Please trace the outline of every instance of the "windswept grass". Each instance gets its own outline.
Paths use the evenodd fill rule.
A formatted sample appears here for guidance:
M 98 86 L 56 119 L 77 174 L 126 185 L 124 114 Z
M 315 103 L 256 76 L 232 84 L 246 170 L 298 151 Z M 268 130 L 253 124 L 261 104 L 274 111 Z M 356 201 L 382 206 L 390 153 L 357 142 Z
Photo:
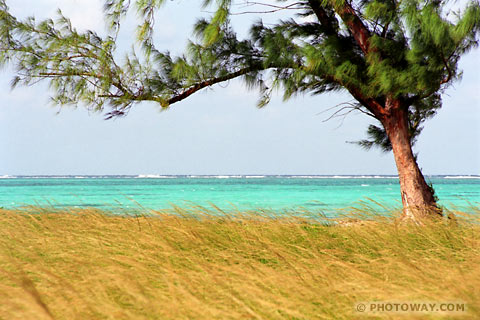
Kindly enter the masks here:
M 282 217 L 276 219 L 254 215 L 239 217 L 215 217 L 199 208 L 191 212 L 176 208 L 176 215 L 159 213 L 152 216 L 128 217 L 110 216 L 94 210 L 80 210 L 73 212 L 56 212 L 44 211 L 40 213 L 0 210 L 0 319 L 346 319 L 362 317 L 354 309 L 356 303 L 363 301 L 432 301 L 445 302 L 458 301 L 466 303 L 469 312 L 461 314 L 463 319 L 480 319 L 480 224 L 460 218 L 456 225 L 437 223 L 422 227 L 398 225 L 392 219 L 376 217 L 367 222 L 327 225 L 310 220 Z M 411 314 L 407 318 L 441 318 L 441 313 Z M 405 319 L 405 315 L 390 313 L 382 317 Z

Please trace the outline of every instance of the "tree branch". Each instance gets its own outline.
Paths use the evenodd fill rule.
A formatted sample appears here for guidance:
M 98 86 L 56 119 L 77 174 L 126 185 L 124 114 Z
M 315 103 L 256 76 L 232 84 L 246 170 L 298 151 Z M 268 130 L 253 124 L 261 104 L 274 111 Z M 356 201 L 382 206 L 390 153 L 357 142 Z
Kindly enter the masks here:
M 452 77 L 452 72 L 448 65 L 448 60 L 453 56 L 453 52 L 446 60 L 442 52 L 442 60 L 446 69 L 448 73 L 447 77 L 443 79 L 440 81 L 440 85 L 444 84 L 450 81 Z
M 250 72 L 268 69 L 262 66 L 255 67 L 247 67 L 226 75 L 202 81 L 190 87 L 184 91 L 168 99 L 167 102 L 169 105 L 180 101 L 188 97 L 194 93 L 202 89 L 215 84 L 233 79 L 240 76 L 244 75 Z
M 352 7 L 347 3 L 345 3 L 344 7 L 336 10 L 349 29 L 352 35 L 364 54 L 367 55 L 371 49 L 369 45 L 370 33 L 366 26 L 362 22 Z M 366 107 L 369 112 L 377 117 L 381 117 L 384 113 L 383 106 L 374 99 L 364 96 L 358 88 L 350 86 L 340 82 L 332 76 L 331 81 L 338 83 L 347 89 L 352 96 L 359 101 L 362 105 Z M 326 11 L 319 0 L 308 0 L 311 7 L 320 22 L 325 29 L 326 33 L 330 35 L 338 35 L 337 31 Z
M 371 36 L 368 28 L 364 24 L 350 4 L 346 0 L 344 5 L 336 10 L 336 11 L 344 22 L 352 35 L 366 57 L 370 52 L 371 54 L 371 49 L 369 41 Z
M 321 25 L 325 28 L 325 32 L 329 35 L 337 35 L 337 31 L 326 11 L 322 6 L 320 1 L 318 0 L 308 0 L 308 2 L 311 8 L 315 14 Z

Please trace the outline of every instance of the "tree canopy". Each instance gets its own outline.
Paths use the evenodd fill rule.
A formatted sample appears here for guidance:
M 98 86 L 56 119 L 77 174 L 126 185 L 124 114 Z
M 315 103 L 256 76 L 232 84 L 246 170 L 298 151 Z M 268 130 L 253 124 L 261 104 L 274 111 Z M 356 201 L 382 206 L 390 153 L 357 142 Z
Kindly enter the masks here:
M 356 1 L 328 1 L 314 0 L 294 2 L 281 0 L 271 4 L 264 3 L 257 6 L 273 10 L 288 10 L 293 13 L 291 18 L 279 21 L 275 26 L 266 26 L 260 21 L 252 25 L 248 39 L 239 39 L 230 25 L 229 18 L 234 0 L 204 1 L 203 5 L 216 8 L 210 20 L 201 19 L 194 24 L 195 39 L 189 45 L 184 56 L 172 57 L 165 48 L 158 47 L 154 40 L 154 27 L 161 28 L 161 21 L 155 26 L 155 13 L 165 4 L 164 0 L 105 0 L 104 10 L 109 32 L 103 39 L 94 31 L 80 32 L 73 28 L 70 20 L 59 11 L 55 20 L 36 21 L 34 17 L 19 21 L 9 13 L 5 0 L 0 0 L 1 63 L 12 59 L 18 72 L 11 85 L 30 84 L 47 79 L 53 91 L 53 102 L 60 104 L 75 104 L 82 102 L 98 110 L 106 111 L 109 117 L 125 114 L 133 105 L 142 101 L 155 101 L 165 108 L 201 89 L 226 80 L 241 77 L 249 86 L 260 90 L 259 107 L 268 104 L 273 89 L 282 89 L 285 100 L 300 93 L 320 94 L 332 90 L 347 90 L 358 102 L 354 107 L 370 114 L 368 99 L 384 100 L 389 95 L 402 98 L 410 104 L 411 129 L 414 136 L 420 131 L 422 122 L 433 115 L 441 105 L 440 92 L 460 75 L 457 66 L 460 56 L 476 45 L 480 12 L 478 2 L 472 2 L 461 12 L 444 12 L 445 1 L 392 0 Z M 143 50 L 129 53 L 126 57 L 118 59 L 116 42 L 122 19 L 132 10 L 138 14 L 140 21 L 136 31 L 137 41 Z M 382 129 L 371 127 L 368 132 L 380 142 Z M 352 32 L 352 26 L 359 28 L 357 33 Z M 364 140 L 363 145 L 367 147 L 372 144 Z M 379 144 L 388 149 L 388 143 Z

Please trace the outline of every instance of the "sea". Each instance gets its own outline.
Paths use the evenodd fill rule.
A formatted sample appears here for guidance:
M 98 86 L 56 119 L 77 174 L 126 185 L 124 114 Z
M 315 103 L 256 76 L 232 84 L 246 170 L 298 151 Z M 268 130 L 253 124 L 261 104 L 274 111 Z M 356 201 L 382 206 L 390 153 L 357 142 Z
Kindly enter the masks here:
M 80 175 L 78 176 L 0 176 L 0 208 L 9 209 L 28 208 L 32 206 L 62 208 L 96 208 L 107 211 L 116 212 L 155 210 L 200 206 L 207 208 L 217 207 L 226 211 L 256 210 L 260 209 L 275 212 L 294 212 L 298 210 L 316 212 L 329 216 L 347 208 L 356 208 L 364 206 L 377 206 L 379 210 L 387 210 L 401 207 L 400 189 L 397 176 L 373 175 L 228 175 L 117 175 L 102 176 Z M 426 177 L 427 181 L 433 185 L 440 205 L 450 209 L 473 212 L 480 207 L 480 175 L 440 175 Z

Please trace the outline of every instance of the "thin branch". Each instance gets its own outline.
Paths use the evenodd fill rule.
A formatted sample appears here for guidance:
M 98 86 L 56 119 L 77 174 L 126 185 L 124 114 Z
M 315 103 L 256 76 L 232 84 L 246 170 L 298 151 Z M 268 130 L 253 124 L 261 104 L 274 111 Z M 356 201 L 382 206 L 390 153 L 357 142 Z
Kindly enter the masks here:
M 385 38 L 391 21 L 390 21 L 388 22 L 387 22 L 383 28 L 381 35 L 382 38 Z
M 322 121 L 322 122 L 326 122 L 334 118 L 345 116 L 352 112 L 353 111 L 357 110 L 357 107 L 355 106 L 345 106 L 337 110 L 331 115 L 327 118 L 323 120 Z M 347 110 L 349 111 L 344 112 L 342 111 Z
M 442 60 L 446 69 L 448 73 L 448 76 L 440 81 L 440 85 L 444 84 L 450 81 L 453 75 L 451 70 L 448 65 L 448 60 L 453 56 L 453 52 L 446 60 L 442 52 Z
M 345 106 L 337 110 L 331 115 L 327 118 L 323 120 L 322 121 L 322 122 L 326 122 L 334 118 L 339 117 L 345 117 L 349 114 L 354 111 L 358 111 L 374 118 L 376 117 L 371 113 L 362 109 L 360 105 L 350 102 L 343 102 L 327 109 L 317 114 L 318 115 L 322 114 L 329 111 L 333 109 L 335 109 L 343 105 L 345 105 Z M 343 112 L 343 111 L 345 110 L 349 110 L 345 112 Z
M 255 2 L 246 2 L 250 5 L 261 5 L 269 7 L 276 8 L 275 9 L 263 11 L 245 11 L 234 13 L 229 13 L 232 15 L 254 14 L 266 14 L 273 13 L 284 10 L 294 10 L 305 9 L 305 7 L 295 7 L 302 4 L 303 3 L 298 2 L 285 6 L 280 6 Z
M 270 4 L 260 2 L 252 1 L 247 1 L 249 0 L 245 1 L 245 7 L 257 5 L 264 6 L 281 9 L 284 8 L 288 8 L 296 5 L 300 5 L 304 3 L 302 2 L 296 2 L 286 6 L 282 6 Z

